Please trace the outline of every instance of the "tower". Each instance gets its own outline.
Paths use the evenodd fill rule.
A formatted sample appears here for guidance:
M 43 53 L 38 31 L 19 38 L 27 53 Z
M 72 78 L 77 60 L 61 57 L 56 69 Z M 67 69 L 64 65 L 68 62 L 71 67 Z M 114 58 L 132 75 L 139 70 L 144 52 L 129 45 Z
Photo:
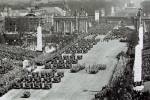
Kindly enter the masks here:
M 99 21 L 100 15 L 99 17 L 100 13 L 99 15 L 99 10 L 95 10 L 95 20 L 98 24 L 99 22 Z
M 42 28 L 40 24 L 39 25 L 37 28 L 37 46 L 36 50 L 38 51 L 42 51 Z
M 115 9 L 112 5 L 111 10 L 111 16 L 115 16 Z

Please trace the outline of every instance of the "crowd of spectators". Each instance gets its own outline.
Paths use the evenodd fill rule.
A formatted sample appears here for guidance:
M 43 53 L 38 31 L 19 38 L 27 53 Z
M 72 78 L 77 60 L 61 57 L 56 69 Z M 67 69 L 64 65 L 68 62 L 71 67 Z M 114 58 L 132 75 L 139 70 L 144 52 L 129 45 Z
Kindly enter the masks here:
M 150 64 L 150 51 L 149 53 L 150 49 L 150 44 L 149 46 L 150 41 L 150 37 L 149 32 L 146 32 L 144 35 L 144 39 L 143 52 L 142 57 L 143 55 L 142 59 L 143 63 L 142 62 L 142 67 L 143 71 L 142 69 L 142 74 L 144 81 L 150 81 L 150 66 L 149 68 Z
M 0 44 L 0 52 L 1 58 L 7 58 L 19 60 L 24 60 L 25 58 L 25 57 L 30 59 L 33 58 L 34 58 L 41 54 L 40 52 L 31 51 L 31 50 L 24 49 L 20 47 L 13 46 L 2 44 Z
M 95 95 L 95 99 L 93 100 L 105 100 L 103 99 L 110 100 L 149 100 L 150 98 L 150 92 L 148 91 L 137 91 L 132 88 L 136 85 L 133 80 L 133 73 L 134 57 L 134 53 L 128 51 L 127 53 L 128 61 L 124 67 L 125 67 L 124 71 L 118 75 L 117 76 L 113 76 L 115 80 L 111 81 L 107 86 L 103 87 L 101 91 L 96 94 Z M 129 30 L 130 33 L 130 29 L 125 28 L 125 30 L 127 29 L 127 31 L 124 31 L 124 29 L 121 29 L 121 30 L 125 32 L 121 32 L 120 30 L 116 30 L 116 31 L 111 33 L 110 38 L 107 39 L 116 38 L 124 38 L 126 37 L 128 41 L 128 50 L 133 51 L 136 45 L 138 40 L 136 35 L 133 35 L 134 29 L 132 32 L 132 29 L 131 32 L 129 36 L 127 36 L 128 34 L 128 30 Z M 150 75 L 149 62 L 150 61 L 149 59 L 150 55 L 148 55 L 148 50 L 147 53 L 144 53 L 145 51 L 144 49 L 143 53 L 143 67 L 142 65 L 143 73 L 142 77 L 143 76 Z M 133 49 L 133 50 L 129 50 L 132 49 Z M 127 32 L 127 34 L 125 33 Z M 146 46 L 148 46 L 147 44 Z M 150 76 L 146 76 L 148 77 Z M 133 37 L 134 36 L 136 37 Z
M 91 34 L 104 35 L 105 35 L 115 27 L 116 23 L 116 22 L 112 23 L 101 23 L 97 25 L 96 26 L 91 28 L 89 31 Z
M 41 53 L 25 49 L 24 49 L 20 47 L 13 46 L 2 44 L 0 44 L 0 53 L 1 59 L 7 58 L 13 60 L 17 60 L 22 61 L 26 59 L 24 58 L 33 59 L 40 55 Z M 65 37 L 61 38 L 59 38 L 59 41 L 55 39 L 56 40 L 52 40 L 58 42 L 60 46 L 61 42 L 63 44 L 61 45 L 63 50 L 61 51 L 64 51 L 71 46 L 78 42 L 85 37 L 89 35 L 95 34 L 99 35 L 99 34 L 103 35 L 109 32 L 113 28 L 115 24 L 111 24 L 113 23 L 109 24 L 101 24 L 96 27 L 97 28 L 91 29 L 90 28 L 89 33 L 84 33 L 78 36 L 69 38 L 69 39 Z M 10 71 L 9 71 L 0 78 L 1 81 L 0 82 L 1 87 L 0 90 L 0 95 L 2 95 L 9 91 L 12 87 L 12 85 L 17 77 L 21 77 L 26 73 L 21 69 L 23 68 L 13 65 L 15 67 Z M 56 54 L 56 55 L 60 55 L 60 53 L 64 53 L 60 51 L 62 50 L 59 50 Z M 46 60 L 50 58 L 50 57 L 44 59 L 46 59 Z
M 118 27 L 118 29 L 113 29 L 105 38 L 106 40 L 119 39 L 123 39 L 127 40 L 127 36 L 135 31 L 127 27 Z
M 150 98 L 150 93 L 147 91 L 142 92 L 140 91 L 135 91 L 133 88 L 135 84 L 134 84 L 133 80 L 133 76 L 132 74 L 133 70 L 132 66 L 133 68 L 134 59 L 130 59 L 126 65 L 126 66 L 124 70 L 118 77 L 114 77 L 115 80 L 111 81 L 112 82 L 108 85 L 104 87 L 103 88 L 100 92 L 95 95 L 95 100 L 104 100 L 104 98 L 107 98 L 107 100 L 149 100 Z

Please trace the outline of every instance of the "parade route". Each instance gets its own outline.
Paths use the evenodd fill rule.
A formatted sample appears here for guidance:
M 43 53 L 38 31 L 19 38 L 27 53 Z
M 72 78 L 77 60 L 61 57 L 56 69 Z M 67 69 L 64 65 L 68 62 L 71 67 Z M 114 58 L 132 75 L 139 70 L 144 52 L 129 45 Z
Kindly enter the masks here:
M 88 53 L 83 55 L 83 59 L 78 63 L 83 64 L 85 63 L 86 67 L 88 67 L 88 65 L 99 64 L 106 64 L 107 66 L 106 70 L 100 71 L 96 74 L 89 74 L 84 70 L 81 71 L 76 73 L 70 73 L 70 71 L 68 70 L 64 70 L 65 74 L 60 83 L 53 83 L 52 89 L 46 90 L 28 90 L 31 92 L 31 96 L 28 98 L 20 98 L 23 93 L 26 90 L 21 89 L 19 90 L 15 89 L 11 90 L 3 96 L 0 99 L 1 100 L 91 100 L 96 92 L 100 91 L 103 86 L 107 85 L 112 75 L 112 73 L 114 69 L 114 67 L 117 62 L 116 56 L 119 52 L 128 50 L 127 49 L 126 44 L 124 43 L 119 42 L 119 40 L 111 40 L 108 42 L 100 42 L 91 49 Z

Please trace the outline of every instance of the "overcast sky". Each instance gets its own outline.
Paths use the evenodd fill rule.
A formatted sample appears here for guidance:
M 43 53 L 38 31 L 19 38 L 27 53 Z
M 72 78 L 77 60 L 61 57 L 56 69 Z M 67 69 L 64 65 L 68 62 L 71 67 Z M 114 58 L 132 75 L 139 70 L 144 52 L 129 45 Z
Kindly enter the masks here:
M 31 1 L 31 0 L 0 0 L 0 2 L 11 3 L 11 2 L 28 2 Z M 40 0 L 44 2 L 47 2 L 47 1 L 73 1 L 73 0 Z M 111 0 L 105 0 L 105 1 L 111 1 Z M 104 0 L 100 0 L 100 1 L 104 1 Z M 77 0 L 74 0 L 74 1 L 77 1 Z M 78 0 L 79 2 L 80 0 Z M 86 0 L 87 2 L 88 0 Z M 32 0 L 33 1 L 33 0 Z M 83 1 L 83 0 L 82 0 Z
M 0 0 L 0 3 L 2 3 L 15 4 L 17 2 L 25 2 L 34 1 L 32 0 Z M 40 0 L 44 2 L 53 1 L 74 1 L 72 0 Z M 134 3 L 139 4 L 140 1 L 143 1 L 141 0 L 133 0 L 133 2 L 136 2 Z M 120 1 L 124 2 L 127 1 L 131 1 L 129 0 L 121 0 Z M 114 1 L 115 2 L 117 0 L 104 0 L 107 1 Z M 90 1 L 88 0 L 82 0 L 83 1 Z M 97 0 L 100 1 L 105 1 L 103 0 Z M 73 0 L 76 1 L 77 1 L 77 0 Z M 79 2 L 80 0 L 78 0 Z M 92 0 L 92 1 L 93 1 L 94 0 Z M 149 1 L 150 1 L 150 0 L 149 0 Z

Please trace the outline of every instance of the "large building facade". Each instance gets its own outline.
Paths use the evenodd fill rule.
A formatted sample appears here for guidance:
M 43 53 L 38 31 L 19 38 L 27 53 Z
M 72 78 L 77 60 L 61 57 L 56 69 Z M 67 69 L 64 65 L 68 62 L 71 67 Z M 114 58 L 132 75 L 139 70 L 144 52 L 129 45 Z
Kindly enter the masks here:
M 8 32 L 16 32 L 14 31 L 21 32 L 36 32 L 37 27 L 40 22 L 41 24 L 41 18 L 40 17 L 32 16 L 25 16 L 23 17 L 6 17 L 5 20 L 5 31 Z
M 77 33 L 81 33 L 85 32 L 84 33 L 88 32 L 89 22 L 89 18 L 87 13 L 83 10 L 84 11 L 78 12 L 76 11 L 74 15 L 68 16 L 54 16 L 54 32 L 61 33 L 65 34 L 63 35 L 68 34 Z

